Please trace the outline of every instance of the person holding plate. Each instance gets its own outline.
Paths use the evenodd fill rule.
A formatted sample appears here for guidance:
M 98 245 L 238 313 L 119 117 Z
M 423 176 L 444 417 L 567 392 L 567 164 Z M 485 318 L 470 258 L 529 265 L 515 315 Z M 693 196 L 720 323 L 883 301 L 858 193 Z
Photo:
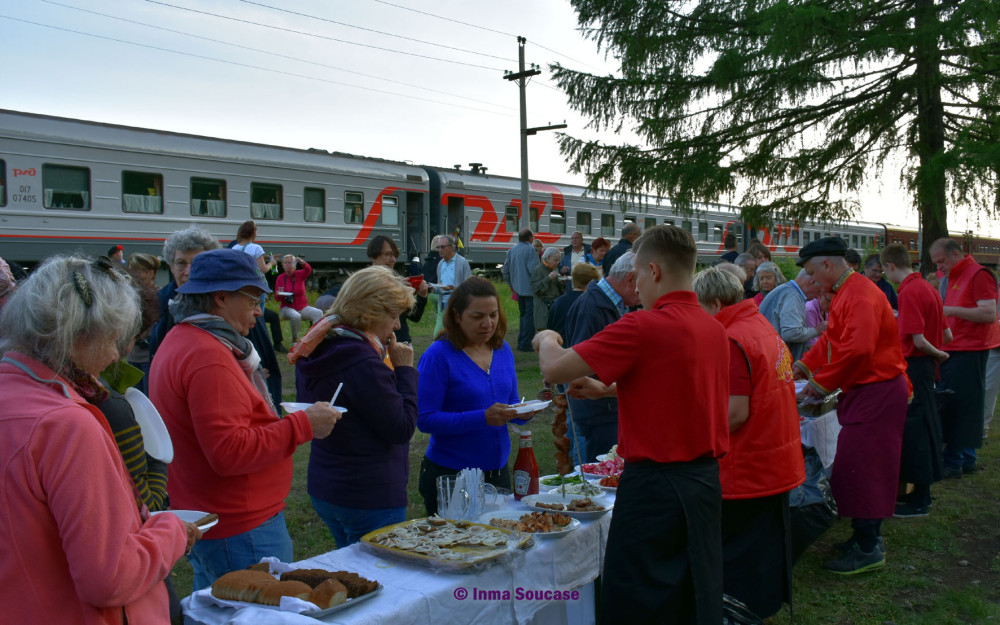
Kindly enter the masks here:
M 437 512 L 437 477 L 458 474 L 464 468 L 482 469 L 485 481 L 499 488 L 511 489 L 511 476 L 507 465 L 511 446 L 507 423 L 512 420 L 524 424 L 511 405 L 520 402 L 512 349 L 505 341 L 506 321 L 496 289 L 490 281 L 480 277 L 470 277 L 452 291 L 443 319 L 444 332 L 423 354 L 419 362 L 419 415 L 416 427 L 430 435 L 430 441 L 421 465 L 418 487 L 429 516 Z
M 311 330 L 292 353 L 296 360 L 297 397 L 300 402 L 327 401 L 337 393 L 337 403 L 347 409 L 333 436 L 313 441 L 308 468 L 308 491 L 316 512 L 329 528 L 339 549 L 359 541 L 363 535 L 375 529 L 406 520 L 409 444 L 417 424 L 417 377 L 411 345 L 397 341 L 393 331 L 400 329 L 400 316 L 414 306 L 414 289 L 389 267 L 375 265 L 353 273 L 342 286 L 328 316 Z
M 164 581 L 179 558 L 201 538 L 201 530 L 171 514 L 150 516 L 132 482 L 104 415 L 95 406 L 108 395 L 97 376 L 126 350 L 139 329 L 139 299 L 127 276 L 108 260 L 75 256 L 50 258 L 10 297 L 0 318 L 0 455 L 4 460 L 0 474 L 0 543 L 6 545 L 0 558 L 0 602 L 6 622 L 78 624 L 103 623 L 166 623 L 169 619 L 167 590 Z

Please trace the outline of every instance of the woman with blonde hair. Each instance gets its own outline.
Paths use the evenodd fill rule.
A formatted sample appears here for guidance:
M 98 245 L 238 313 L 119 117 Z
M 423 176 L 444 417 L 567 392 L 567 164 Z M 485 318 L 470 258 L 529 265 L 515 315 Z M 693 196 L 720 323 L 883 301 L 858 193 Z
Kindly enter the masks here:
M 412 346 L 395 340 L 394 330 L 400 328 L 399 316 L 414 305 L 414 292 L 406 280 L 385 266 L 372 266 L 352 274 L 344 284 L 326 317 L 309 332 L 292 355 L 296 360 L 297 397 L 300 402 L 329 401 L 343 383 L 336 404 L 347 409 L 335 435 L 312 443 L 308 472 L 308 491 L 318 515 L 328 526 L 339 548 L 355 543 L 370 530 L 406 520 L 409 443 L 417 424 L 417 375 Z

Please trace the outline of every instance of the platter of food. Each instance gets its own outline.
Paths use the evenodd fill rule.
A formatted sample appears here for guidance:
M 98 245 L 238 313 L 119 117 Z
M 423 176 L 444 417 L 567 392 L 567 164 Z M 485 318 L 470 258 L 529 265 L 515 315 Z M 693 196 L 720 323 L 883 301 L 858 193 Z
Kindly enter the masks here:
M 224 574 L 213 583 L 208 596 L 212 603 L 226 607 L 241 608 L 251 606 L 258 608 L 297 613 L 318 619 L 343 609 L 348 608 L 373 597 L 384 589 L 377 581 L 365 579 L 356 573 L 345 571 L 329 571 L 321 569 L 292 569 L 279 574 L 272 574 L 265 562 L 248 568 Z
M 384 527 L 362 536 L 361 543 L 364 548 L 379 555 L 401 559 L 435 568 L 443 568 L 459 570 L 490 563 L 501 558 L 511 550 L 526 548 L 531 545 L 531 537 L 483 523 L 450 520 L 435 516 L 412 520 Z
M 606 514 L 613 509 L 613 502 L 601 496 L 591 497 L 586 497 L 578 495 L 563 495 L 550 493 L 542 495 L 532 495 L 522 498 L 522 503 L 535 510 L 546 512 L 554 512 L 582 520 L 594 520 Z
M 164 513 L 171 513 L 178 517 L 183 521 L 195 524 L 202 533 L 218 524 L 219 520 L 218 515 L 201 511 L 187 510 L 163 510 L 150 513 L 153 515 Z
M 612 493 L 616 493 L 620 478 L 620 475 L 612 475 L 610 476 L 606 476 L 597 481 L 595 484 L 606 492 Z
M 546 475 L 539 478 L 539 484 L 543 486 L 558 486 L 564 483 L 568 484 L 579 484 L 585 481 L 583 477 L 578 472 L 574 472 L 564 476 L 557 474 Z
M 582 472 L 585 477 L 597 479 L 610 475 L 620 475 L 624 467 L 624 461 L 618 456 L 596 463 L 588 463 L 576 466 L 575 470 Z
M 512 510 L 501 511 L 486 513 L 479 517 L 480 522 L 509 531 L 514 531 L 541 537 L 553 537 L 562 536 L 580 527 L 580 521 L 565 515 L 549 511 L 543 512 L 528 512 Z
M 542 410 L 548 407 L 551 402 L 552 401 L 531 400 L 517 404 L 512 404 L 510 407 L 515 409 L 516 414 L 524 414 Z

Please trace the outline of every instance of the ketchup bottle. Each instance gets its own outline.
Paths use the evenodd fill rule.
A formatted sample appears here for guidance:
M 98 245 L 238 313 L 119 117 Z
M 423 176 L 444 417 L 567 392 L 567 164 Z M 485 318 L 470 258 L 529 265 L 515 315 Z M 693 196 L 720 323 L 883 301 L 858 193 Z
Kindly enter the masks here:
M 522 431 L 520 435 L 519 451 L 514 466 L 514 496 L 516 500 L 520 500 L 526 495 L 539 494 L 539 470 L 533 449 L 530 431 Z

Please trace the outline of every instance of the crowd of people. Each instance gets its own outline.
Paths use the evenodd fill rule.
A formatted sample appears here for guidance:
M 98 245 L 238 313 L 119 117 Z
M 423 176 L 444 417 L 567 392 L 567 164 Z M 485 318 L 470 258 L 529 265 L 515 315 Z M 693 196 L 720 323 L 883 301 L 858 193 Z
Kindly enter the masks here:
M 156 293 L 157 257 L 111 249 L 107 257 L 53 256 L 24 280 L 0 260 L 0 395 L 0 423 L 5 501 L 0 527 L 13 552 L 0 562 L 12 583 L 0 589 L 18 622 L 164 622 L 181 617 L 167 574 L 185 553 L 194 569 L 194 590 L 266 556 L 292 562 L 292 543 L 284 516 L 296 448 L 309 442 L 308 494 L 339 548 L 407 517 L 410 441 L 416 429 L 431 435 L 416 481 L 427 514 L 437 513 L 437 478 L 475 467 L 497 488 L 511 489 L 509 424 L 531 420 L 510 407 L 521 400 L 502 298 L 494 283 L 472 274 L 457 233 L 434 237 L 435 260 L 409 266 L 407 279 L 393 271 L 400 253 L 393 239 L 376 235 L 367 247 L 370 264 L 310 305 L 305 286 L 312 269 L 303 258 L 286 255 L 272 287 L 267 278 L 279 262 L 257 245 L 254 222 L 245 223 L 228 249 L 196 226 L 173 233 L 164 243 L 163 258 L 173 279 Z M 697 246 L 687 231 L 669 225 L 642 229 L 628 223 L 618 244 L 573 233 L 570 246 L 537 249 L 532 231 L 522 229 L 502 268 L 520 317 L 516 350 L 537 352 L 542 376 L 569 392 L 571 454 L 576 462 L 592 461 L 615 444 L 624 464 L 604 560 L 601 622 L 642 622 L 669 613 L 676 622 L 721 622 L 724 593 L 764 618 L 791 600 L 790 493 L 806 480 L 797 403 L 836 396 L 840 435 L 829 481 L 839 511 L 854 529 L 826 568 L 847 576 L 885 566 L 884 518 L 928 515 L 933 482 L 972 474 L 996 399 L 1000 340 L 997 279 L 950 239 L 937 240 L 929 251 L 940 272 L 937 288 L 911 269 L 909 250 L 892 244 L 863 260 L 839 238 L 822 238 L 800 248 L 797 275 L 788 281 L 765 245 L 753 243 L 741 254 L 731 240 L 721 261 L 696 273 Z M 146 389 L 171 435 L 173 462 L 146 453 L 136 419 L 122 395 L 132 385 Z M 273 296 L 293 335 L 287 356 L 295 371 L 297 408 L 282 416 L 278 354 L 284 352 L 280 324 L 266 328 L 267 298 Z M 430 302 L 440 331 L 417 360 L 406 321 L 419 321 Z M 174 516 L 150 514 L 168 508 L 217 512 L 220 522 L 206 535 Z M 64 601 L 22 601 L 45 581 Z

